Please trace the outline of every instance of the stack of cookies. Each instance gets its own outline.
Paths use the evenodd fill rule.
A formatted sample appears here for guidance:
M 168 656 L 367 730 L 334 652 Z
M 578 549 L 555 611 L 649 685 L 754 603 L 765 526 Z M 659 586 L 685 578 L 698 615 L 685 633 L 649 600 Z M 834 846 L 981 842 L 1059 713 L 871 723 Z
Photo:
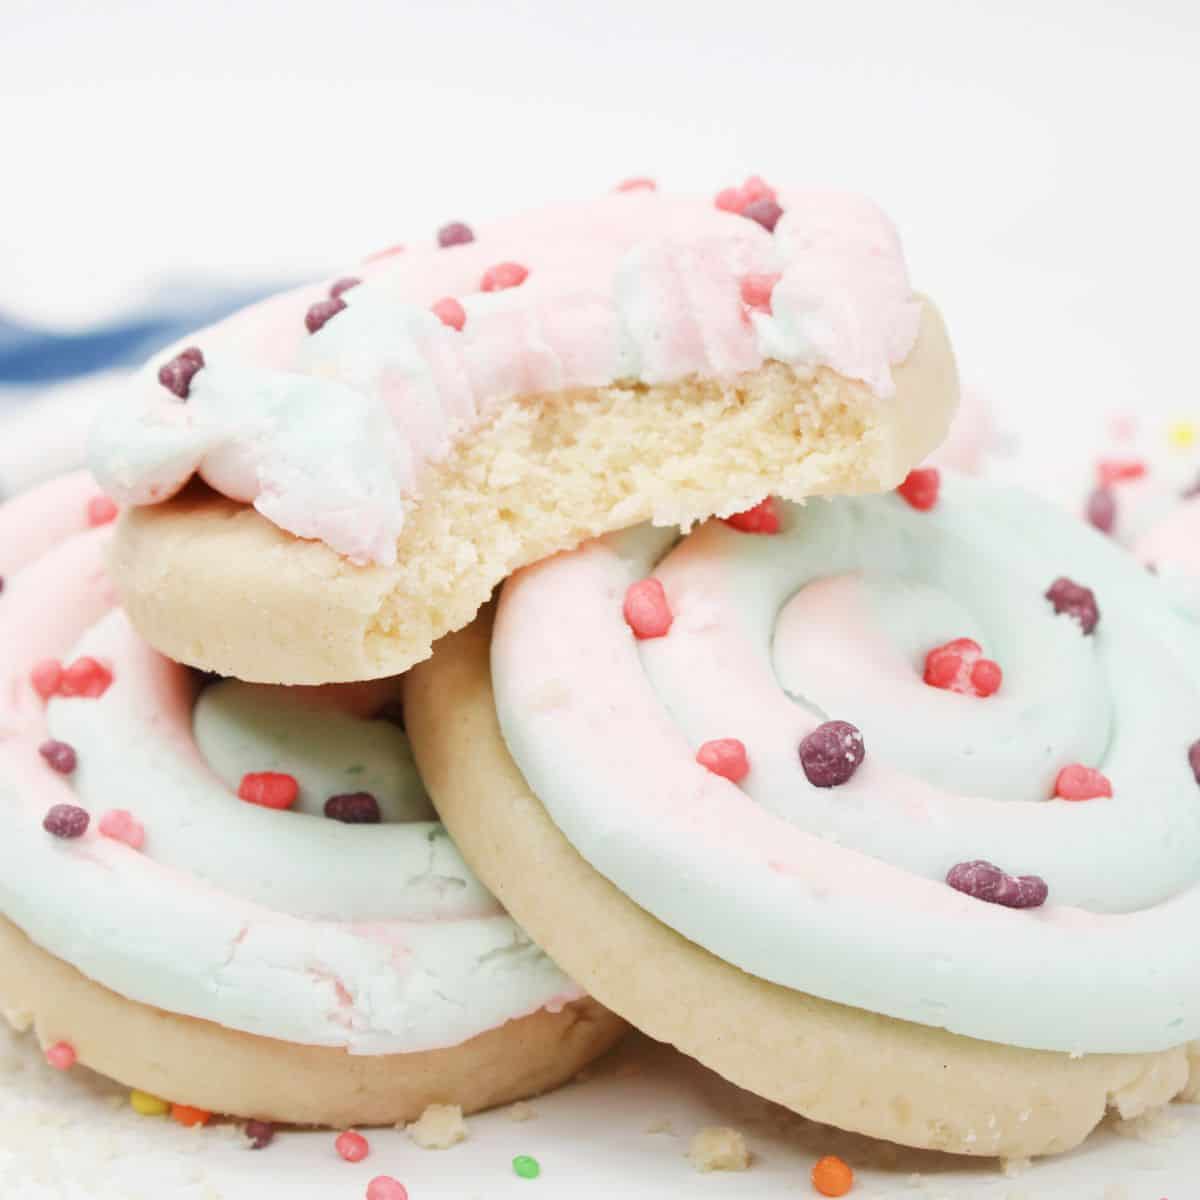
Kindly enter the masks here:
M 923 464 L 945 436 L 959 396 L 953 355 L 936 309 L 913 290 L 893 227 L 857 196 L 775 188 L 754 177 L 710 197 L 674 197 L 639 179 L 600 199 L 473 229 L 451 223 L 426 245 L 382 251 L 346 275 L 256 305 L 166 351 L 96 425 L 90 475 L 61 479 L 1 509 L 0 794 L 10 833 L 0 844 L 0 999 L 13 1022 L 33 1026 L 57 1066 L 80 1062 L 191 1112 L 333 1127 L 411 1120 L 433 1102 L 476 1110 L 554 1087 L 635 1025 L 754 1092 L 817 1120 L 913 1146 L 1009 1157 L 1054 1153 L 1079 1143 L 1111 1107 L 1130 1117 L 1189 1089 L 1189 1041 L 1200 1036 L 1200 955 L 1185 948 L 1200 902 L 1200 689 L 1189 671 L 1200 635 L 1133 558 L 1081 522 L 1029 498 Z

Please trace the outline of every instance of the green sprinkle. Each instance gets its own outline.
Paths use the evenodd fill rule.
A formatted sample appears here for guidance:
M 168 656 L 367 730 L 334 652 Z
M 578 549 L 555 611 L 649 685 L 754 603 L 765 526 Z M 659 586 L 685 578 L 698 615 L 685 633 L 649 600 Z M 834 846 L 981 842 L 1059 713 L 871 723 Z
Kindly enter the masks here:
M 537 1160 L 531 1156 L 525 1155 L 518 1155 L 512 1161 L 513 1170 L 518 1177 L 529 1179 L 537 1178 L 540 1174 L 541 1168 Z

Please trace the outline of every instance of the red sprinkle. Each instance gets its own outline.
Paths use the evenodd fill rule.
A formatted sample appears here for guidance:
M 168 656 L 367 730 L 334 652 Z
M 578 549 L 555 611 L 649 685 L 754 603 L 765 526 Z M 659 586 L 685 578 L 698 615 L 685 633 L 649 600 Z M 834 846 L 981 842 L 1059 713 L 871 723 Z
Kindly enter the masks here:
M 749 770 L 749 764 L 745 745 L 737 738 L 723 738 L 705 742 L 699 749 L 695 760 L 711 772 L 736 783 L 745 777 Z
M 339 296 L 320 300 L 311 305 L 307 311 L 305 318 L 305 325 L 310 334 L 316 334 L 334 316 L 344 310 L 347 306 L 346 302 Z
M 61 686 L 63 678 L 63 666 L 58 660 L 48 659 L 36 663 L 30 672 L 30 681 L 35 691 L 44 699 L 48 699 L 57 694 Z
M 360 285 L 363 281 L 358 277 L 347 276 L 340 278 L 331 285 L 328 294 L 331 299 L 337 299 L 341 297 L 343 293 Z
M 896 491 L 911 507 L 919 511 L 927 511 L 932 509 L 938 501 L 940 488 L 940 473 L 937 468 L 928 467 L 912 469 Z
M 518 286 L 524 282 L 529 274 L 528 269 L 520 264 L 512 262 L 503 262 L 487 269 L 482 278 L 480 286 L 481 291 L 488 292 L 504 290 Z
M 438 229 L 437 240 L 439 247 L 446 248 L 451 246 L 471 243 L 476 239 L 473 231 L 466 223 L 456 221 L 447 224 Z
M 1111 534 L 1115 526 L 1117 515 L 1116 499 L 1111 488 L 1103 487 L 1093 490 L 1088 497 L 1085 506 L 1085 520 L 1102 533 Z
M 647 177 L 631 177 L 618 184 L 615 190 L 619 192 L 642 191 L 657 191 L 657 185 L 654 179 Z
M 87 507 L 87 518 L 90 527 L 98 527 L 112 522 L 118 514 L 118 506 L 109 496 L 99 495 L 89 500 Z
M 123 809 L 105 811 L 98 822 L 98 830 L 101 835 L 123 843 L 136 850 L 140 850 L 144 846 L 145 834 L 144 826 L 128 811 Z
M 373 1179 L 368 1183 L 366 1193 L 366 1200 L 408 1200 L 408 1192 L 406 1188 L 391 1176 L 380 1176 Z
M 1096 463 L 1096 473 L 1099 486 L 1106 487 L 1114 483 L 1136 479 L 1145 476 L 1148 469 L 1144 459 L 1102 459 Z
M 87 655 L 76 660 L 64 669 L 58 692 L 63 697 L 97 699 L 104 695 L 113 681 L 113 674 L 107 667 L 96 659 Z
M 751 274 L 743 277 L 740 284 L 740 293 L 743 303 L 752 311 L 771 313 L 771 298 L 773 290 L 781 277 L 778 272 L 768 274 Z
M 356 1163 L 361 1161 L 369 1155 L 369 1144 L 366 1138 L 354 1131 L 347 1131 L 338 1135 L 335 1141 L 335 1148 L 338 1154 L 347 1162 Z
M 926 656 L 923 678 L 927 685 L 965 695 L 971 695 L 982 698 L 994 694 L 1000 687 L 1002 680 L 1002 670 L 994 661 L 982 657 L 982 647 L 971 638 L 959 638 L 930 650 Z
M 64 839 L 76 839 L 86 834 L 90 821 L 89 814 L 82 808 L 69 804 L 55 804 L 47 811 L 42 823 L 45 831 L 56 837 Z
M 185 349 L 159 369 L 157 377 L 160 383 L 180 399 L 186 400 L 190 393 L 190 385 L 194 375 L 206 364 L 202 352 L 198 347 L 193 346 Z
M 465 325 L 466 313 L 461 303 L 456 299 L 448 297 L 438 301 L 431 306 L 431 311 L 446 325 L 456 330 L 461 331 Z
M 757 505 L 745 511 L 722 518 L 726 524 L 741 532 L 755 534 L 771 535 L 779 533 L 781 526 L 780 519 L 774 499 L 768 496 Z
M 246 1122 L 243 1128 L 243 1134 L 251 1144 L 251 1148 L 255 1150 L 261 1150 L 270 1144 L 274 1139 L 276 1130 L 274 1125 L 270 1122 L 252 1119 Z
M 64 775 L 68 775 L 74 772 L 77 766 L 77 754 L 73 747 L 66 743 L 51 739 L 44 742 L 39 746 L 38 751 L 41 756 L 52 769 Z
M 626 621 L 637 639 L 648 639 L 666 636 L 672 624 L 673 617 L 661 582 L 654 578 L 646 578 L 630 585 L 625 594 L 623 612 Z
M 1056 778 L 1054 793 L 1055 797 L 1071 801 L 1079 801 L 1112 796 L 1112 785 L 1106 776 L 1098 770 L 1078 764 L 1072 764 L 1060 770 Z
M 784 211 L 782 207 L 773 199 L 765 198 L 755 200 L 745 206 L 741 211 L 740 215 L 745 218 L 756 222 L 769 232 L 773 232 Z
M 188 1128 L 205 1125 L 212 1119 L 209 1111 L 194 1107 L 180 1104 L 172 1104 L 170 1111 L 171 1118 L 181 1125 Z
M 47 1063 L 56 1070 L 65 1071 L 74 1066 L 77 1060 L 77 1054 L 74 1048 L 69 1042 L 60 1041 L 53 1044 L 46 1049 L 45 1056 Z
M 240 782 L 237 793 L 240 799 L 246 802 L 271 809 L 282 810 L 290 808 L 298 798 L 299 785 L 294 776 L 284 773 L 270 772 L 246 773 Z

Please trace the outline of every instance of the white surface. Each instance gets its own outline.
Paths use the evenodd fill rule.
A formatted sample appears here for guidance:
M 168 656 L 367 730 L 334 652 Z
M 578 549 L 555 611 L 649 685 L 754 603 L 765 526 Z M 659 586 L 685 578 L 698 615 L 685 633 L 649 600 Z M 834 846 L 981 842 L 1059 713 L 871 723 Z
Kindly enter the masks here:
M 1089 0 L 808 4 L 630 0 L 421 3 L 297 0 L 0 1 L 0 307 L 31 318 L 80 324 L 151 293 L 157 279 L 189 272 L 249 279 L 322 272 L 390 242 L 431 236 L 436 225 L 606 188 L 628 174 L 654 173 L 666 186 L 710 190 L 748 174 L 864 189 L 883 204 L 901 226 L 915 279 L 946 311 L 967 374 L 985 381 L 1004 431 L 1022 434 L 1020 472 L 1059 494 L 1076 486 L 1105 411 L 1140 411 L 1153 423 L 1200 410 L 1194 360 L 1200 188 L 1195 125 L 1200 106 L 1200 17 L 1190 0 L 1093 4 Z M 875 1157 L 865 1143 L 800 1126 L 663 1052 L 636 1078 L 605 1078 L 537 1102 L 535 1122 L 514 1126 L 503 1113 L 471 1121 L 472 1140 L 444 1154 L 418 1151 L 398 1134 L 376 1135 L 374 1156 L 355 1168 L 335 1159 L 329 1135 L 291 1135 L 263 1155 L 249 1155 L 217 1129 L 191 1135 L 142 1121 L 39 1067 L 0 1076 L 0 1198 L 168 1196 L 182 1200 L 358 1199 L 377 1170 L 402 1178 L 415 1200 L 526 1197 L 806 1196 L 812 1158 L 832 1148 L 858 1163 Z M 1197 1115 L 1181 1109 L 1188 1130 L 1158 1147 L 1102 1135 L 1081 1152 L 1008 1180 L 988 1166 L 956 1171 L 946 1160 L 907 1155 L 885 1176 L 864 1172 L 855 1196 L 1019 1200 L 1187 1200 L 1200 1167 Z M 691 1131 L 711 1122 L 743 1127 L 759 1159 L 746 1175 L 697 1178 L 682 1157 Z M 506 1164 L 526 1151 L 544 1162 L 539 1182 L 515 1180 Z M 644 1132 L 659 1116 L 673 1118 L 679 1138 Z

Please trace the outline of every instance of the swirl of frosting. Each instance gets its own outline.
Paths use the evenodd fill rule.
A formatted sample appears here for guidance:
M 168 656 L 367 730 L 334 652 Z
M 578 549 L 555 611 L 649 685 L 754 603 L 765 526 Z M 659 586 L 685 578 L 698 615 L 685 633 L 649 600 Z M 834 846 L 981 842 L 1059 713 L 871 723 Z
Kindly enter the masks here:
M 781 532 L 768 537 L 713 520 L 682 540 L 647 527 L 605 538 L 521 572 L 504 586 L 490 652 L 497 709 L 506 744 L 537 797 L 580 854 L 630 898 L 679 933 L 754 976 L 837 1002 L 1007 1045 L 1078 1053 L 1156 1051 L 1200 1037 L 1200 957 L 1190 933 L 1200 914 L 1200 790 L 1188 756 L 1200 733 L 1197 632 L 1171 612 L 1154 580 L 1109 541 L 1033 497 L 964 479 L 946 479 L 935 508 L 920 512 L 896 494 L 779 506 Z M 975 639 L 1004 670 L 995 695 L 963 695 L 923 683 L 922 666 L 932 649 L 961 636 Z M 828 720 L 852 722 L 862 734 L 863 764 L 840 771 L 840 786 L 813 786 L 797 748 Z M 621 610 L 629 586 L 652 572 L 671 613 L 666 635 L 634 639 Z M 1062 575 L 1094 591 L 1102 617 L 1093 634 L 1045 595 Z M 1102 771 L 1112 795 L 1077 801 L 1058 773 L 1070 765 Z M 720 739 L 739 739 L 746 757 L 726 778 L 703 765 Z M 973 896 L 947 885 L 951 883 L 984 881 Z
M 0 509 L 0 559 L 12 571 L 0 596 L 0 805 L 7 834 L 0 841 L 0 909 L 37 944 L 107 987 L 135 1001 L 280 1040 L 380 1054 L 449 1046 L 544 1007 L 556 1009 L 581 994 L 502 911 L 465 865 L 429 805 L 400 727 L 373 714 L 398 696 L 400 680 L 302 690 L 221 681 L 203 687 L 197 675 L 150 650 L 134 633 L 115 604 L 102 564 L 106 529 L 72 532 L 72 514 L 92 481 L 68 477 Z M 112 684 L 97 698 L 55 696 L 46 704 L 30 682 L 36 663 L 94 657 L 112 672 Z M 300 797 L 292 812 L 274 811 L 238 800 L 235 789 L 245 773 L 286 770 L 299 781 Z M 320 815 L 328 796 L 367 791 L 378 799 L 382 822 L 350 825 Z M 86 835 L 68 841 L 49 836 L 42 820 L 54 804 L 80 805 L 92 818 Z M 146 832 L 140 849 L 104 834 L 102 816 L 110 810 L 129 810 Z M 72 747 L 78 764 L 69 777 L 49 769 L 38 748 L 50 738 Z M 30 539 L 30 528 L 59 532 Z
M 93 432 L 91 464 L 107 490 L 123 502 L 141 505 L 167 500 L 194 474 L 298 536 L 319 539 L 355 562 L 392 563 L 407 504 L 419 493 L 424 470 L 507 401 L 517 396 L 603 386 L 622 379 L 658 384 L 697 374 L 730 377 L 774 360 L 793 365 L 828 366 L 887 397 L 893 390 L 891 368 L 905 359 L 917 339 L 920 315 L 894 229 L 874 206 L 859 197 L 810 191 L 780 191 L 781 216 L 773 229 L 715 206 L 710 198 L 674 197 L 640 189 L 497 223 L 466 244 L 387 255 L 359 268 L 354 287 L 311 286 L 272 298 L 188 339 L 202 354 L 203 367 L 168 352 L 151 364 L 123 402 L 106 409 Z M 746 308 L 741 289 L 746 279 L 771 279 L 770 305 Z M 512 286 L 490 291 L 496 264 L 515 264 L 527 272 Z M 448 323 L 432 310 L 449 297 L 458 307 Z M 164 362 L 174 393 L 158 381 Z

